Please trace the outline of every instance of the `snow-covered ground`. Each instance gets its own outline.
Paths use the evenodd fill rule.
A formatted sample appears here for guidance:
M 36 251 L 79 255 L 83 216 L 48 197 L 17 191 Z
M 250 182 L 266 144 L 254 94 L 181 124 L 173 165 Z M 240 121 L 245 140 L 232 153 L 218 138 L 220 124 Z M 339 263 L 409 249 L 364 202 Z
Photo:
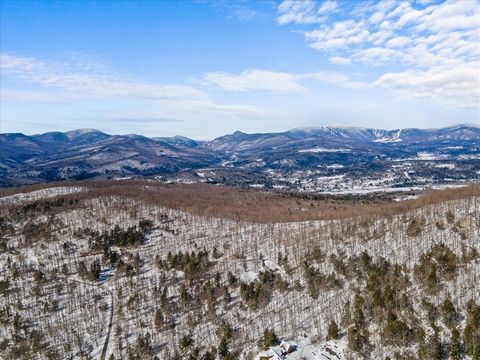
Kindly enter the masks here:
M 478 210 L 479 198 L 470 198 L 433 205 L 389 218 L 382 217 L 336 221 L 316 221 L 279 224 L 254 224 L 219 218 L 200 217 L 183 212 L 159 207 L 131 199 L 118 197 L 102 197 L 83 201 L 81 206 L 50 214 L 38 214 L 30 218 L 15 218 L 13 232 L 5 234 L 8 251 L 0 252 L 0 266 L 9 280 L 12 291 L 6 296 L 0 296 L 0 310 L 8 304 L 31 329 L 41 330 L 48 341 L 48 347 L 62 358 L 69 354 L 78 357 L 89 355 L 95 358 L 112 354 L 118 358 L 127 358 L 127 350 L 135 347 L 140 335 L 150 334 L 150 341 L 157 356 L 162 359 L 166 350 L 175 351 L 182 336 L 191 333 L 194 341 L 204 351 L 210 346 L 218 346 L 218 319 L 231 323 L 234 333 L 230 348 L 245 356 L 258 353 L 257 342 L 265 328 L 272 328 L 282 338 L 298 344 L 297 351 L 288 355 L 286 360 L 321 359 L 343 358 L 349 354 L 345 335 L 338 341 L 325 342 L 328 325 L 333 318 L 340 325 L 347 301 L 353 302 L 354 288 L 363 285 L 355 280 L 342 279 L 342 286 L 323 290 L 317 299 L 308 294 L 303 267 L 308 253 L 317 246 L 324 255 L 324 260 L 310 264 L 323 274 L 334 273 L 331 255 L 350 257 L 366 252 L 374 259 L 384 258 L 395 264 L 399 264 L 410 274 L 422 255 L 435 244 L 444 243 L 457 254 L 462 254 L 463 249 L 480 248 L 480 214 Z M 219 273 L 221 288 L 227 287 L 231 298 L 228 303 L 221 292 L 216 293 L 215 307 L 211 311 L 206 301 L 183 306 L 180 300 L 181 285 L 188 285 L 185 272 L 173 269 L 160 270 L 156 259 L 166 259 L 168 254 L 188 253 L 208 250 L 211 265 L 200 285 L 214 281 L 215 273 Z M 123 228 L 138 224 L 139 219 L 151 219 L 156 226 L 142 246 L 111 249 L 120 251 L 123 261 L 132 263 L 138 255 L 139 271 L 129 275 L 111 267 L 101 250 L 91 249 L 88 231 L 104 232 L 118 225 Z M 437 304 L 449 293 L 457 309 L 464 311 L 467 300 L 480 298 L 480 288 L 476 279 L 480 278 L 480 260 L 461 267 L 457 277 L 448 281 L 443 289 L 430 299 Z M 267 294 L 269 299 L 256 310 L 246 305 L 237 285 L 230 285 L 227 274 L 231 272 L 243 283 L 259 283 L 261 271 L 271 270 L 287 284 L 287 290 L 276 289 Z M 107 280 L 92 284 L 79 276 L 78 267 L 81 260 L 89 267 L 95 260 L 100 261 Z M 160 309 L 175 319 L 175 331 L 167 327 L 158 329 L 155 324 L 155 312 Z M 425 223 L 420 236 L 409 236 L 406 231 L 413 218 L 425 218 Z M 371 358 L 383 358 L 394 355 L 395 348 L 379 346 L 377 341 Z M 8 340 L 8 346 L 13 346 L 13 322 L 0 328 L 0 337 Z M 26 231 L 33 224 L 50 227 L 51 231 L 46 237 L 39 230 L 29 239 Z M 409 297 L 416 300 L 425 296 L 423 289 L 414 284 L 408 288 Z M 169 305 L 167 313 L 160 305 L 160 295 L 165 287 Z M 46 280 L 35 280 L 35 272 L 41 268 Z M 445 215 L 450 212 L 454 214 L 454 221 L 450 223 Z M 423 314 L 417 301 L 413 310 Z M 214 247 L 220 255 L 213 258 Z M 43 358 L 40 349 L 36 358 Z M 59 194 L 56 188 L 52 193 Z
M 294 351 L 287 353 L 282 346 L 276 346 L 264 351 L 259 352 L 255 357 L 254 360 L 259 360 L 270 357 L 269 360 L 346 360 L 347 348 L 347 342 L 344 336 L 342 339 L 325 341 L 318 344 L 312 344 L 311 338 L 302 338 L 298 340 L 288 341 L 287 342 L 295 347 Z
M 317 147 L 313 148 L 307 149 L 302 149 L 297 152 L 301 153 L 340 153 L 351 152 L 351 149 L 345 148 L 328 148 Z
M 0 204 L 5 203 L 16 203 L 25 201 L 29 201 L 41 199 L 46 199 L 58 196 L 65 195 L 74 194 L 80 192 L 87 191 L 87 188 L 74 186 L 70 186 L 68 187 L 54 187 L 32 191 L 31 192 L 19 193 L 3 197 L 0 198 Z

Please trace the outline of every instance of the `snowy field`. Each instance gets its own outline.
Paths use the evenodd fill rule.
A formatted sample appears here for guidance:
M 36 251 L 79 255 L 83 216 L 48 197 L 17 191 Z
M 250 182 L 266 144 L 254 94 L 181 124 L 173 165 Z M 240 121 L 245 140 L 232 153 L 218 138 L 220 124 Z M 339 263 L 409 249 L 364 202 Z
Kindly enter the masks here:
M 0 205 L 7 203 L 13 204 L 21 202 L 24 202 L 41 199 L 46 199 L 58 196 L 73 194 L 89 190 L 84 187 L 68 186 L 70 187 L 55 187 L 37 190 L 29 192 L 19 193 L 3 197 L 0 198 Z

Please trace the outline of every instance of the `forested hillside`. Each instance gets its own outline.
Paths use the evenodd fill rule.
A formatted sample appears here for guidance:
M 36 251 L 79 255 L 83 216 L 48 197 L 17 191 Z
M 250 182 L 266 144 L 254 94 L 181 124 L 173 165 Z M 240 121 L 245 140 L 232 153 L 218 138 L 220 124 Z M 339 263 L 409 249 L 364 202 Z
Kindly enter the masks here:
M 10 191 L 0 200 L 0 262 L 2 270 L 0 282 L 0 357 L 12 359 L 61 359 L 65 358 L 102 359 L 252 359 L 263 350 L 277 346 L 282 339 L 298 347 L 284 359 L 326 359 L 332 348 L 339 349 L 335 356 L 346 359 L 480 359 L 480 201 L 477 187 L 436 193 L 436 201 L 421 198 L 398 205 L 385 201 L 363 201 L 370 211 L 356 210 L 345 216 L 349 199 L 296 199 L 285 195 L 285 211 L 297 216 L 310 203 L 316 209 L 318 220 L 323 208 L 329 217 L 319 220 L 293 221 L 259 216 L 260 221 L 254 221 L 255 214 L 264 214 L 265 208 L 254 206 L 248 219 L 240 214 L 206 207 L 191 197 L 192 206 L 173 209 L 153 197 L 136 196 L 105 186 L 94 189 L 84 183 L 71 186 L 47 188 L 20 194 Z M 242 198 L 279 201 L 259 192 L 245 194 L 227 190 L 226 196 L 234 194 L 241 209 Z M 129 184 L 134 192 L 140 193 L 140 185 Z

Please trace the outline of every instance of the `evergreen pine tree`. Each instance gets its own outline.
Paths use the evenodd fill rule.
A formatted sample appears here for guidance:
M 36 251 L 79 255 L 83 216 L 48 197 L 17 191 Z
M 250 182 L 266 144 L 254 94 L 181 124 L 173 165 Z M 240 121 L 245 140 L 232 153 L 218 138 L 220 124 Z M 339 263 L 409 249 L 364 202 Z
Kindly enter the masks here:
M 452 333 L 452 338 L 449 353 L 449 359 L 454 360 L 461 360 L 462 356 L 462 352 L 460 338 L 460 334 L 458 330 L 453 328 Z
M 327 334 L 327 338 L 325 339 L 329 340 L 333 339 L 334 340 L 338 338 L 339 334 L 339 330 L 338 326 L 334 320 L 331 320 L 329 324 Z

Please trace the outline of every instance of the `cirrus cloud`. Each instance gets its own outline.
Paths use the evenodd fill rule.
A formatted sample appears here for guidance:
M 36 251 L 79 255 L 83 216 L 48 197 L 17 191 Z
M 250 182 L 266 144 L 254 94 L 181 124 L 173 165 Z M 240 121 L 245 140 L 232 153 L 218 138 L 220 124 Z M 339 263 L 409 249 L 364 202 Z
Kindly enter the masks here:
M 123 97 L 156 98 L 203 97 L 204 95 L 201 91 L 189 86 L 173 84 L 161 84 L 163 85 L 145 83 L 125 78 L 119 75 L 91 70 L 91 67 L 86 68 L 80 67 L 73 68 L 72 64 L 48 62 L 34 58 L 17 56 L 5 53 L 0 54 L 0 69 L 2 76 L 10 76 L 20 78 L 29 82 L 45 86 L 54 87 L 73 92 L 81 92 L 99 96 L 118 96 Z
M 264 91 L 276 93 L 306 92 L 308 89 L 303 83 L 310 80 L 331 84 L 346 88 L 357 89 L 370 87 L 369 85 L 361 82 L 354 81 L 348 76 L 337 72 L 327 71 L 323 71 L 304 73 L 292 73 L 273 71 L 258 69 L 250 69 L 238 74 L 223 72 L 208 73 L 203 77 L 203 81 L 208 84 L 218 87 L 224 90 L 236 92 L 257 91 Z
M 247 70 L 239 74 L 235 74 L 224 72 L 215 72 L 206 74 L 203 79 L 206 82 L 225 90 L 240 92 L 256 90 L 260 90 L 283 93 L 286 92 L 295 92 L 304 91 L 305 89 L 298 81 L 295 75 L 283 72 L 279 72 L 255 69 Z
M 113 73 L 105 70 L 105 66 L 90 63 L 74 61 L 70 62 L 51 62 L 31 57 L 19 56 L 3 53 L 0 56 L 0 73 L 2 78 L 16 78 L 35 85 L 40 85 L 40 89 L 35 91 L 21 91 L 4 88 L 3 83 L 1 90 L 1 102 L 24 102 L 28 103 L 41 102 L 72 102 L 85 100 L 113 98 L 122 100 L 125 104 L 137 100 L 146 100 L 161 103 L 164 109 L 168 109 L 174 117 L 176 113 L 189 114 L 198 114 L 227 115 L 234 118 L 260 119 L 278 117 L 279 114 L 247 104 L 222 104 L 214 102 L 206 93 L 192 86 L 177 84 L 152 84 L 132 79 L 128 76 Z M 139 116 L 144 117 L 143 110 L 139 109 Z M 52 89 L 62 90 L 53 93 Z

